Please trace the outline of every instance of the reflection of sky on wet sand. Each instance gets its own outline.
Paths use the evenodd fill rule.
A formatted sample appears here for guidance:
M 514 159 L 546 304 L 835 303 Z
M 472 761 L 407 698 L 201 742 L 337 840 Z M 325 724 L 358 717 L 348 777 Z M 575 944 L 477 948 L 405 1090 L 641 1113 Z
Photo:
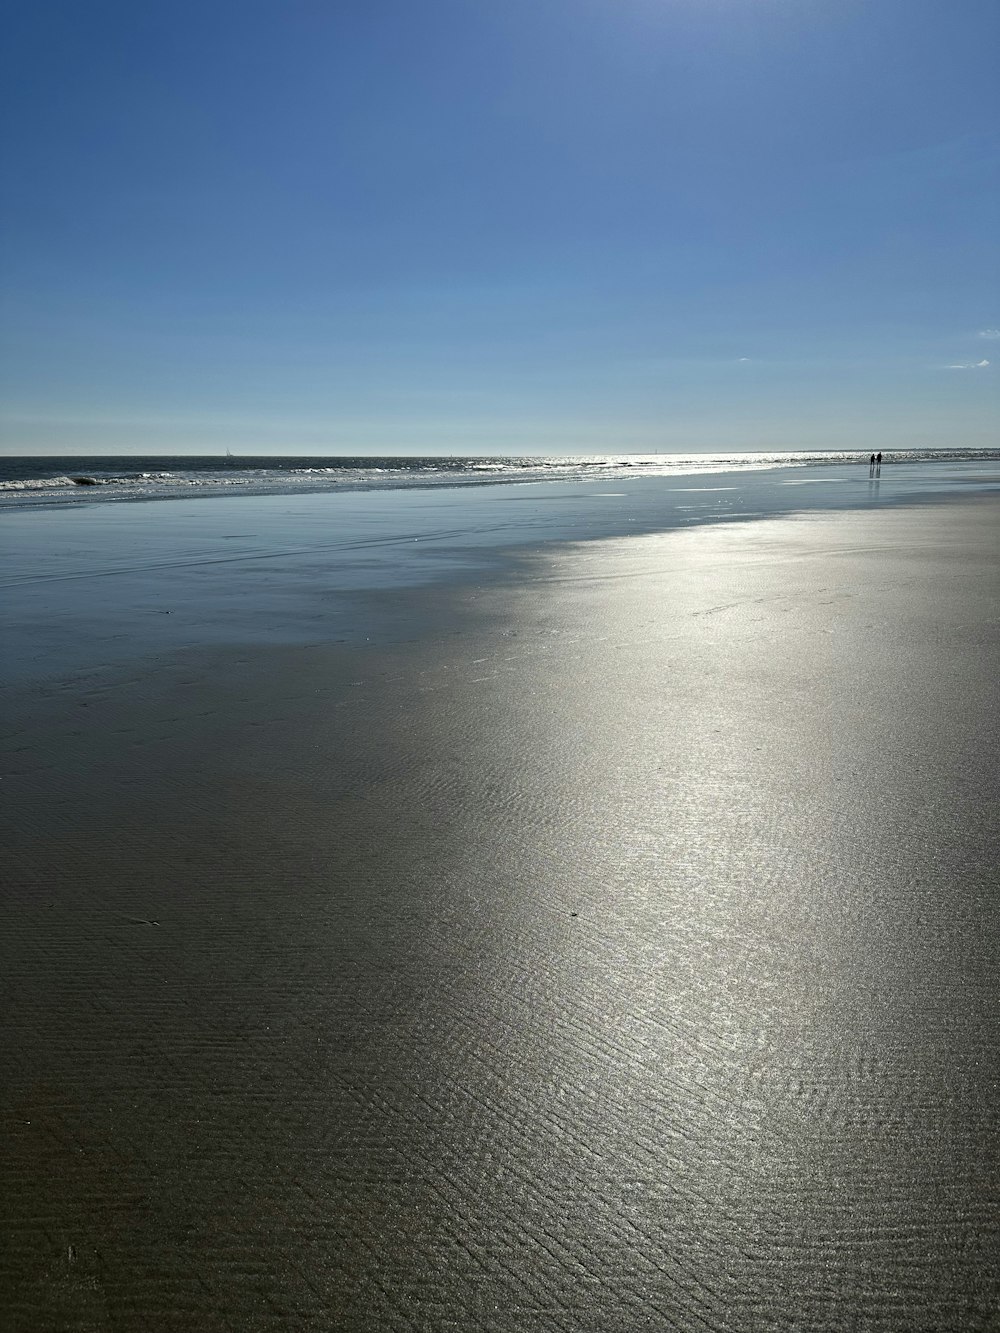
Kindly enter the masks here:
M 417 609 L 422 632 L 372 648 L 263 645 L 181 652 L 91 681 L 21 691 L 38 743 L 13 740 L 3 782 L 12 819 L 6 866 L 25 873 L 24 930 L 6 940 L 22 963 L 13 996 L 30 1068 L 44 1050 L 50 1081 L 28 1089 L 8 1215 L 62 1219 L 85 1266 L 100 1245 L 97 1298 L 155 1312 L 165 1286 L 201 1314 L 218 1306 L 249 1324 L 263 1289 L 277 1308 L 364 1329 L 424 1323 L 519 1333 L 526 1329 L 875 1327 L 898 1333 L 996 1307 L 990 1256 L 996 1002 L 990 802 L 995 794 L 995 679 L 988 641 L 997 535 L 993 503 L 721 525 L 523 550 L 501 576 L 394 594 Z M 39 1299 L 61 1309 L 66 1288 L 46 1282 Z
M 463 1073 L 449 1072 L 452 1113 L 467 1100 L 490 1127 L 475 1215 L 487 1214 L 503 1242 L 517 1248 L 513 1219 L 548 1228 L 537 1262 L 539 1288 L 555 1283 L 570 1255 L 579 1270 L 584 1308 L 614 1296 L 690 1320 L 683 1291 L 698 1292 L 702 1312 L 734 1301 L 748 1320 L 794 1327 L 807 1309 L 849 1304 L 867 1271 L 884 1327 L 904 1329 L 916 1309 L 887 1276 L 946 1246 L 950 1213 L 924 1185 L 937 1170 L 968 1200 L 978 1192 L 975 1150 L 955 1125 L 949 1082 L 983 1133 L 977 1029 L 963 1055 L 948 1048 L 964 1000 L 962 967 L 934 962 L 936 928 L 951 913 L 953 885 L 982 892 L 959 786 L 967 766 L 988 762 L 974 709 L 950 714 L 951 738 L 934 704 L 934 681 L 946 670 L 966 708 L 983 693 L 982 663 L 952 675 L 957 643 L 945 632 L 930 655 L 921 643 L 922 599 L 946 592 L 914 587 L 908 552 L 892 548 L 911 515 L 887 515 L 877 581 L 858 549 L 860 519 L 839 532 L 820 517 L 794 528 L 708 529 L 546 556 L 530 590 L 496 594 L 496 612 L 517 634 L 475 678 L 474 704 L 459 675 L 447 685 L 451 753 L 461 755 L 471 814 L 464 862 L 477 883 L 477 944 L 453 993 Z M 930 1266 L 915 1285 L 932 1298 L 954 1299 L 952 1280 Z M 927 550 L 942 541 L 939 515 L 917 541 Z M 916 810 L 930 818 L 916 844 L 910 831 Z M 473 1051 L 465 1032 L 487 1030 L 490 1043 Z M 989 945 L 981 945 L 976 969 L 988 968 Z
M 875 499 L 865 467 L 847 473 L 838 465 L 832 475 L 804 478 L 780 471 L 738 473 L 711 487 L 677 487 L 671 478 L 644 477 L 624 493 L 600 492 L 599 483 L 561 482 L 452 489 L 287 496 L 247 496 L 110 504 L 6 514 L 0 533 L 6 559 L 0 587 L 6 621 L 5 671 L 22 675 L 59 670 L 65 664 L 107 664 L 138 652 L 170 650 L 204 643 L 362 641 L 376 630 L 361 593 L 481 572 L 486 577 L 492 551 L 543 542 L 599 538 L 661 530 L 703 521 L 727 522 L 807 509 L 851 507 Z M 909 464 L 883 476 L 879 501 L 908 502 L 951 491 L 1000 486 L 984 464 Z M 826 482 L 803 502 L 803 481 Z

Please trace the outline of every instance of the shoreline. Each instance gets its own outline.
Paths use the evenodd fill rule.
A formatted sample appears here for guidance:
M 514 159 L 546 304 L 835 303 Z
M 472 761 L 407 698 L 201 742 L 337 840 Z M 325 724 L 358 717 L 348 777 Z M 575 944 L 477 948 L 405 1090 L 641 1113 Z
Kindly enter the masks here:
M 506 577 L 534 553 L 563 545 L 824 513 L 869 513 L 875 526 L 879 515 L 907 507 L 988 502 L 1000 479 L 954 479 L 944 492 L 940 476 L 917 469 L 906 483 L 817 468 L 806 478 L 794 470 L 619 482 L 516 484 L 468 488 L 310 495 L 207 497 L 159 505 L 125 503 L 59 510 L 40 508 L 9 513 L 0 528 L 5 574 L 0 580 L 0 605 L 5 629 L 0 678 L 18 682 L 96 668 L 111 674 L 138 656 L 171 653 L 206 644 L 372 643 L 420 630 L 406 611 L 415 590 Z M 388 614 L 395 588 L 406 588 L 402 616 Z
M 653 481 L 734 473 L 744 476 L 783 469 L 847 469 L 850 474 L 867 466 L 869 451 L 828 450 L 812 451 L 761 451 L 735 454 L 623 453 L 553 456 L 415 456 L 390 458 L 317 456 L 244 458 L 201 456 L 0 456 L 0 512 L 154 499 L 183 498 L 192 494 L 210 497 L 309 494 L 475 487 L 501 484 L 599 480 L 616 482 Z M 998 448 L 905 449 L 886 456 L 887 475 L 899 464 L 906 470 L 938 472 L 943 468 L 957 475 L 997 481 Z
M 10 922 L 4 945 L 12 1034 L 2 1270 L 13 1329 L 358 1328 L 605 1329 L 644 1326 L 834 1329 L 988 1328 L 999 1297 L 1000 1176 L 989 1166 L 1000 1106 L 992 1069 L 1000 1022 L 994 979 L 1000 944 L 995 896 L 997 500 L 760 520 L 519 550 L 496 577 L 375 593 L 414 633 L 368 646 L 266 643 L 188 649 L 109 667 L 98 680 L 18 689 L 5 756 Z

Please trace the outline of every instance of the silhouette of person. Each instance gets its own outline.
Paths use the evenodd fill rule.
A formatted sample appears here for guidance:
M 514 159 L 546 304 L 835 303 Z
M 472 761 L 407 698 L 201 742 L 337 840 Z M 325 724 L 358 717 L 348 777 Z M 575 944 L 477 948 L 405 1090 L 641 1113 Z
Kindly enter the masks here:
M 876 463 L 876 456 L 873 452 L 870 457 L 870 472 L 874 471 Z
M 876 470 L 880 471 L 881 466 L 882 462 L 882 454 L 880 450 L 876 455 L 875 461 L 876 465 Z

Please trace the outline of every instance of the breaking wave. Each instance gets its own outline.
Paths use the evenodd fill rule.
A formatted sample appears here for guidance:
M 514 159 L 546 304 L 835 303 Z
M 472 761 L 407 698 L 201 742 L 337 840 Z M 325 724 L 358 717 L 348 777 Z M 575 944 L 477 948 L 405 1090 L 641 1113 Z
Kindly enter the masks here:
M 776 451 L 751 453 L 685 454 L 616 454 L 556 457 L 231 457 L 19 457 L 0 459 L 0 507 L 45 503 L 61 504 L 116 499 L 164 499 L 173 496 L 223 494 L 236 490 L 253 494 L 335 490 L 365 490 L 436 486 L 483 485 L 650 475 L 663 476 L 788 468 L 825 467 L 866 463 L 869 455 L 858 451 Z M 941 463 L 971 464 L 1000 462 L 1000 449 L 913 449 L 884 455 L 885 465 Z

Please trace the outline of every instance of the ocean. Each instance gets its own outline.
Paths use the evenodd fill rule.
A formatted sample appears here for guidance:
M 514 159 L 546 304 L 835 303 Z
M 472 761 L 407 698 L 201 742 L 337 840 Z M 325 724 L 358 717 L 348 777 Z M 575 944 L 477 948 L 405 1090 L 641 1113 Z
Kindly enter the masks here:
M 554 481 L 585 481 L 724 472 L 867 465 L 868 454 L 855 451 L 766 451 L 741 453 L 681 453 L 584 455 L 559 457 L 500 456 L 328 457 L 306 456 L 14 456 L 0 459 L 0 509 L 120 501 L 237 494 L 250 495 L 408 489 Z M 885 455 L 885 465 L 908 467 L 951 464 L 972 468 L 1000 463 L 1000 449 L 968 449 L 904 450 Z

